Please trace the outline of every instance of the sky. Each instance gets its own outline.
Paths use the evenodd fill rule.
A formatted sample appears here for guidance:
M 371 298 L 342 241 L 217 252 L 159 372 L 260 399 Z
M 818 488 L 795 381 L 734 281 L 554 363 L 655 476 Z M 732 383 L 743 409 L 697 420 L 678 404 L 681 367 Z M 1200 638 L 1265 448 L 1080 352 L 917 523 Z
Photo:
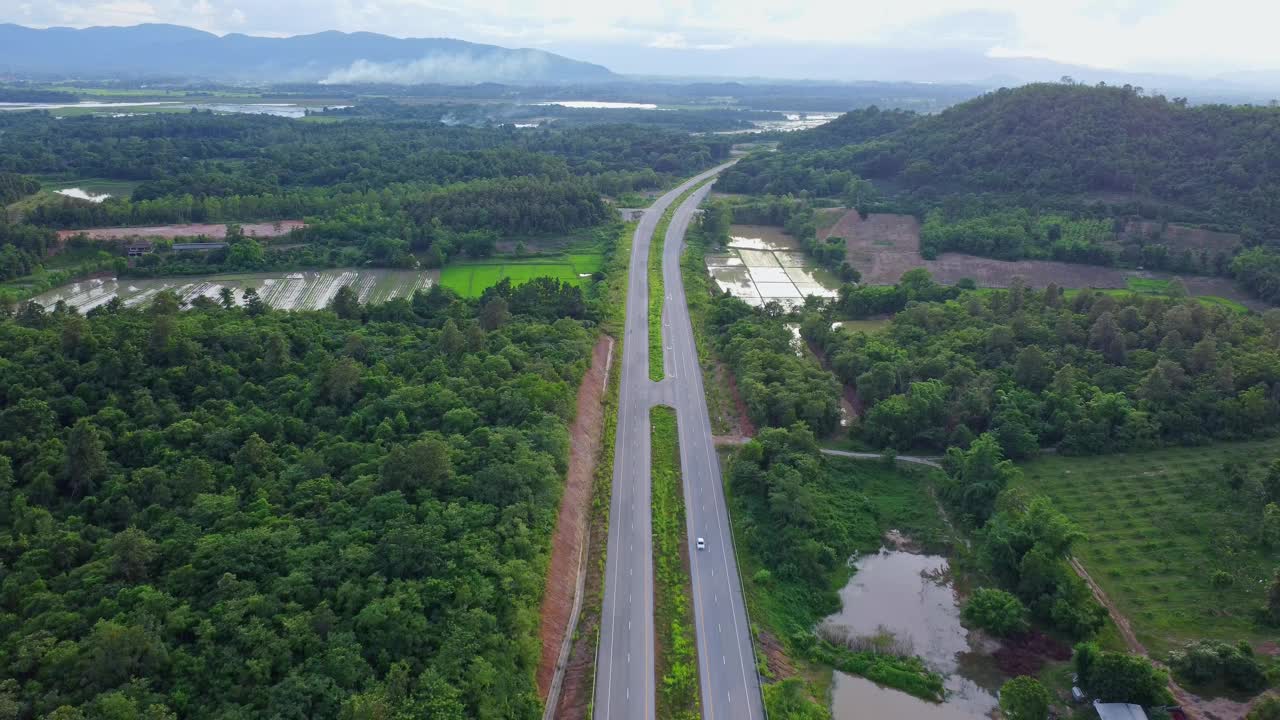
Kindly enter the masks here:
M 595 55 L 583 58 L 613 66 L 635 56 L 609 50 L 694 50 L 704 53 L 760 48 L 772 51 L 847 46 L 971 50 L 993 57 L 1036 57 L 1072 64 L 1137 72 L 1171 72 L 1205 77 L 1234 70 L 1280 70 L 1280 43 L 1273 41 L 1274 28 L 1280 25 L 1280 3 L 1255 0 L 901 0 L 866 2 L 858 0 L 532 0 L 159 0 L 0 0 L 0 20 L 34 27 L 112 25 L 160 22 L 191 26 L 221 34 L 233 32 L 282 36 L 330 30 L 378 32 L 403 37 L 452 37 L 507 46 L 534 47 Z

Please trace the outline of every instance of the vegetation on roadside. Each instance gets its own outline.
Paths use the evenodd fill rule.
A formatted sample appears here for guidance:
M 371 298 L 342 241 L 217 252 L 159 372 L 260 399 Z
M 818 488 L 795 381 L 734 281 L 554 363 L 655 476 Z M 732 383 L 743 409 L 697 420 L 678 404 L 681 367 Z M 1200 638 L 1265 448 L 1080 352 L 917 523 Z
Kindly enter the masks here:
M 663 272 L 663 253 L 667 230 L 676 210 L 697 190 L 714 179 L 708 179 L 694 185 L 679 195 L 668 207 L 657 224 L 650 242 L 647 272 L 649 293 L 648 307 L 649 379 L 657 383 L 665 378 L 662 313 L 665 301 L 665 292 Z
M 658 405 L 650 410 L 652 448 L 651 459 L 652 526 L 654 577 L 654 619 L 656 630 L 655 674 L 659 678 L 657 716 L 674 720 L 695 720 L 699 715 L 699 688 L 697 651 L 689 575 L 688 542 L 675 410 Z
M 813 435 L 801 424 L 789 429 L 768 428 L 741 448 L 729 462 L 726 482 L 746 596 L 753 621 L 779 639 L 795 661 L 815 663 L 854 673 L 932 701 L 942 699 L 942 680 L 915 658 L 896 655 L 891 649 L 864 649 L 860 642 L 856 648 L 816 635 L 814 629 L 821 619 L 840 608 L 837 590 L 848 578 L 849 570 L 844 560 L 855 553 L 878 550 L 884 532 L 892 528 L 935 545 L 946 540 L 946 531 L 928 490 L 930 472 L 834 459 L 821 455 Z

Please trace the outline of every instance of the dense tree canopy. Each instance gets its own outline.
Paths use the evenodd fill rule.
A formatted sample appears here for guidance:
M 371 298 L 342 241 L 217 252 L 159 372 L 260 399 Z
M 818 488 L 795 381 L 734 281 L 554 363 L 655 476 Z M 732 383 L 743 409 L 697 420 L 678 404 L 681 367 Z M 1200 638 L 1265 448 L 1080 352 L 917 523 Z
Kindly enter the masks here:
M 203 300 L 179 313 L 177 297 L 163 294 L 145 311 L 111 303 L 83 317 L 61 308 L 0 318 L 0 452 L 0 665 L 18 683 L 0 686 L 1 701 L 22 717 L 68 716 L 234 718 L 430 717 L 533 718 L 542 713 L 532 678 L 538 655 L 537 608 L 568 446 L 566 423 L 573 411 L 573 391 L 587 364 L 592 334 L 581 322 L 564 317 L 564 288 L 498 289 L 511 310 L 494 314 L 439 289 L 369 308 L 342 299 L 334 311 L 282 313 L 255 306 L 238 309 Z
M 915 302 L 896 314 L 884 332 L 873 334 L 830 329 L 830 322 L 813 318 L 802 325 L 807 336 L 826 349 L 836 376 L 856 389 L 868 413 L 860 432 L 875 443 L 902 448 L 964 446 L 977 434 L 990 431 L 1010 457 L 1022 459 L 1051 444 L 1068 453 L 1093 453 L 1255 436 L 1273 430 L 1280 421 L 1280 405 L 1275 404 L 1278 316 L 1239 314 L 1184 299 L 1108 295 L 1084 290 L 1067 297 L 1054 286 L 1036 292 L 1016 283 L 1008 292 L 966 294 L 947 302 Z M 854 298 L 861 290 L 842 294 Z

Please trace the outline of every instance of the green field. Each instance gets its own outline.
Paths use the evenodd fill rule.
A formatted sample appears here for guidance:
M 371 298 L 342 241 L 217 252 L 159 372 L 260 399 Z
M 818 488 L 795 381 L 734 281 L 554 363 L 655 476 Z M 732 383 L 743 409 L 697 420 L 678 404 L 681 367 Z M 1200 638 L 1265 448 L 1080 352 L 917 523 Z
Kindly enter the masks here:
M 1274 570 L 1280 563 L 1280 549 L 1264 549 L 1259 540 L 1262 506 L 1253 483 L 1265 475 L 1265 466 L 1280 455 L 1279 439 L 1094 457 L 1045 457 L 1025 464 L 1022 485 L 1032 492 L 1045 494 L 1088 535 L 1075 546 L 1077 557 L 1130 622 L 1140 641 L 1157 656 L 1193 639 L 1248 640 L 1255 643 L 1276 638 L 1276 631 L 1256 625 L 1253 611 L 1262 605 Z M 1222 467 L 1228 460 L 1249 463 L 1250 479 L 1239 492 L 1228 487 Z M 1230 575 L 1230 585 L 1215 587 L 1210 578 L 1218 570 Z
M 586 277 L 600 270 L 603 262 L 603 255 L 599 253 L 580 253 L 554 257 L 543 257 L 524 260 L 518 259 L 494 259 L 482 261 L 454 263 L 442 268 L 441 284 L 465 297 L 478 297 L 488 288 L 505 278 L 509 278 L 513 284 L 521 284 L 537 277 L 549 276 L 573 285 L 580 285 Z

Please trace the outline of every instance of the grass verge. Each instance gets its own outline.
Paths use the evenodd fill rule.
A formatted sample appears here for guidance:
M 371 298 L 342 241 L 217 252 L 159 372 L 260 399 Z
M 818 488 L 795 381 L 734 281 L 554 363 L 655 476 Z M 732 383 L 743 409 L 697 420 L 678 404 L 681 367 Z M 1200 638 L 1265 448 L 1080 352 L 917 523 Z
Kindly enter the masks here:
M 730 431 L 737 411 L 727 383 L 716 377 L 716 357 L 713 344 L 707 333 L 707 315 L 710 310 L 713 284 L 704 261 L 709 243 L 699 223 L 694 222 L 686 236 L 686 246 L 681 258 L 681 272 L 696 349 L 703 374 L 703 382 L 713 432 L 722 434 Z
M 1280 439 L 1264 440 L 1093 457 L 1044 457 L 1025 464 L 1022 485 L 1032 492 L 1045 495 L 1086 533 L 1087 539 L 1074 545 L 1076 556 L 1129 621 L 1140 641 L 1156 656 L 1203 637 L 1232 642 L 1243 640 L 1256 644 L 1275 639 L 1275 631 L 1257 624 L 1254 613 L 1265 603 L 1272 572 L 1280 562 L 1280 548 L 1265 546 L 1260 482 L 1266 477 L 1268 462 L 1280 455 Z M 1224 465 L 1241 462 L 1245 472 L 1238 488 L 1233 489 Z
M 699 682 L 692 610 L 687 537 L 679 460 L 676 413 L 669 407 L 653 407 L 650 412 L 652 447 L 652 473 L 653 545 L 655 576 L 655 671 L 658 677 L 656 717 L 693 720 L 699 716 Z
M 649 379 L 658 382 L 665 378 L 663 355 L 662 320 L 662 313 L 665 296 L 662 269 L 662 257 L 666 233 L 675 211 L 686 199 L 698 189 L 715 178 L 710 178 L 691 187 L 683 193 L 668 207 L 657 225 L 650 243 L 647 270 L 649 285 L 648 311 L 649 343 Z

